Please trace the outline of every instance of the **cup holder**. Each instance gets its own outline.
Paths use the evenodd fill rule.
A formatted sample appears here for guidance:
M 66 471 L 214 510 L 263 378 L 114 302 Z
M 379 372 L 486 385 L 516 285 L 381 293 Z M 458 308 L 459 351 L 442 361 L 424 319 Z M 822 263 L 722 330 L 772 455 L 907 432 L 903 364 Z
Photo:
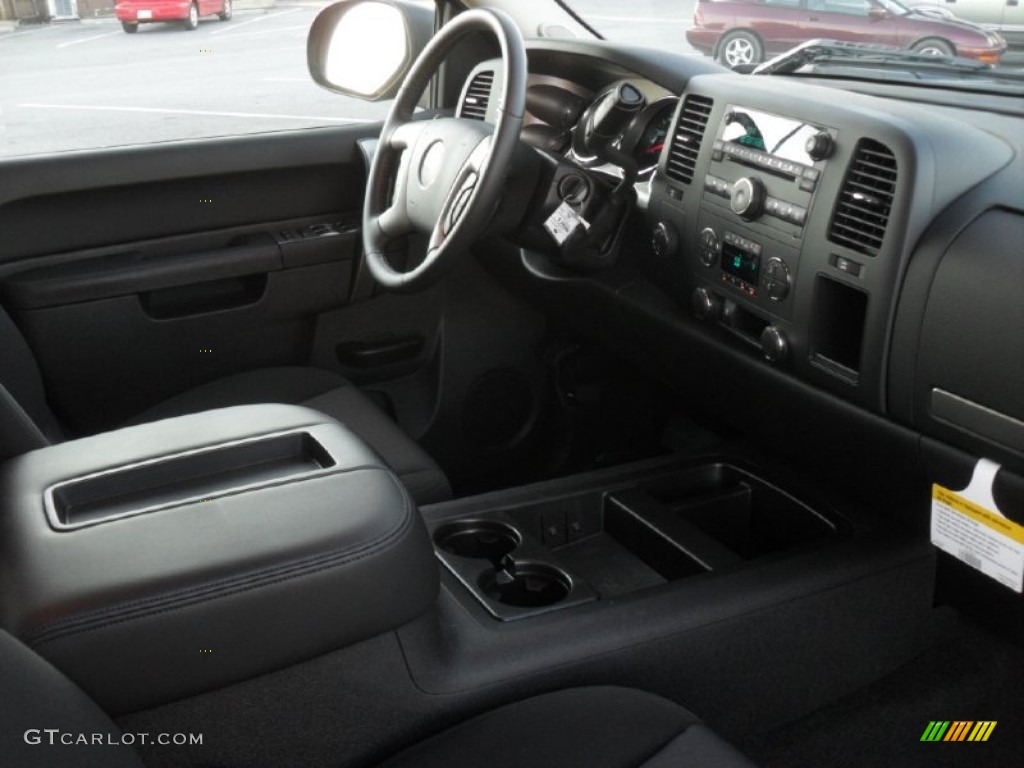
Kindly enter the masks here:
M 495 521 L 459 521 L 442 526 L 435 533 L 435 541 L 438 547 L 449 553 L 464 557 L 490 560 L 496 566 L 506 556 L 520 546 L 521 540 L 519 533 L 510 525 Z
M 560 602 L 568 597 L 572 589 L 572 583 L 567 574 L 552 566 L 541 563 L 528 562 L 515 564 L 514 574 L 507 569 L 497 570 L 489 570 L 480 577 L 479 587 L 488 598 L 505 605 L 528 608 L 546 607 Z

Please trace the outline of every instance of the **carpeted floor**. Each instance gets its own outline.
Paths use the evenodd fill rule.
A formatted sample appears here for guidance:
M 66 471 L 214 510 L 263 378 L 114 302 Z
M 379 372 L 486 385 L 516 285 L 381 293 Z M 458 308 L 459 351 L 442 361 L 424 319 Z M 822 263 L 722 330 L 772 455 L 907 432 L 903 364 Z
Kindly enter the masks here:
M 962 619 L 948 639 L 880 681 L 806 717 L 775 730 L 740 741 L 739 746 L 763 768 L 961 768 L 1024 767 L 1024 649 Z M 987 743 L 921 742 L 922 735 L 931 720 L 998 721 Z

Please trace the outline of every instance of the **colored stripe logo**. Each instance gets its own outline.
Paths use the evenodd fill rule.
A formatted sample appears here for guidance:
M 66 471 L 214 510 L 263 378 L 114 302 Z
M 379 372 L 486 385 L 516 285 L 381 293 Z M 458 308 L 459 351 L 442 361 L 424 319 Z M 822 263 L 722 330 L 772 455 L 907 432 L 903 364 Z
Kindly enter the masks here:
M 988 741 L 998 721 L 930 721 L 919 741 L 935 742 L 940 741 L 954 742 L 972 741 L 977 742 Z

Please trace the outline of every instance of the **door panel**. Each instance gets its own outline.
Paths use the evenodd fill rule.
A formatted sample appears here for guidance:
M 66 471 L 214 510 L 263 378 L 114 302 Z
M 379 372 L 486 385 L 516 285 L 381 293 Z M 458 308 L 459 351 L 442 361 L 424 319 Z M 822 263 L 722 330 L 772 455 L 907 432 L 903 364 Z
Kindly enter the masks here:
M 183 390 L 232 373 L 264 366 L 308 364 L 318 316 L 348 302 L 360 236 L 357 228 L 366 168 L 355 141 L 373 133 L 373 127 L 360 126 L 204 142 L 107 151 L 5 162 L 0 189 L 0 299 L 22 329 L 40 364 L 50 404 L 71 431 L 85 433 L 106 429 Z

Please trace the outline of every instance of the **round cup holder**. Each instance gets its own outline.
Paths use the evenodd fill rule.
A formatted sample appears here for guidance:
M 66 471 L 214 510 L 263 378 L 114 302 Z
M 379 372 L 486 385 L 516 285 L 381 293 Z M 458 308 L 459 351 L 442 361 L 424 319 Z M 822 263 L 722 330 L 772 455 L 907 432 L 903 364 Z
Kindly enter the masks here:
M 524 562 L 515 564 L 514 576 L 505 571 L 489 570 L 480 577 L 479 586 L 485 595 L 491 599 L 506 605 L 518 607 L 541 607 L 553 605 L 567 598 L 573 588 L 569 576 L 553 566 L 542 563 Z
M 507 555 L 521 545 L 521 538 L 517 530 L 510 525 L 495 521 L 459 521 L 445 525 L 436 530 L 434 538 L 437 546 L 446 552 L 464 557 L 489 560 L 496 565 Z

